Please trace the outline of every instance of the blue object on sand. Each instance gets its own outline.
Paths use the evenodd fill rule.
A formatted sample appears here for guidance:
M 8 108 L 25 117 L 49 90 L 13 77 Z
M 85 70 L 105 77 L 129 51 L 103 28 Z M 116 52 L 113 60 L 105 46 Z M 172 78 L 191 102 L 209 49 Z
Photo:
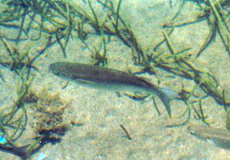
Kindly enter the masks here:
M 45 160 L 43 159 L 47 156 L 43 153 L 39 153 L 41 154 L 37 157 L 37 160 Z
M 7 140 L 5 139 L 6 138 L 0 135 L 0 144 L 3 144 L 7 142 Z

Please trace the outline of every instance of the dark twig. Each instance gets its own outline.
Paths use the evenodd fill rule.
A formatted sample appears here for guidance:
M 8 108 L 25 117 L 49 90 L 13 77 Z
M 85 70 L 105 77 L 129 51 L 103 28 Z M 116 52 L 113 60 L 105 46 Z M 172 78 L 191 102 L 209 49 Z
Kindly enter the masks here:
M 130 140 L 132 140 L 132 139 L 128 132 L 122 124 L 120 124 L 120 126 L 125 133 L 127 138 Z

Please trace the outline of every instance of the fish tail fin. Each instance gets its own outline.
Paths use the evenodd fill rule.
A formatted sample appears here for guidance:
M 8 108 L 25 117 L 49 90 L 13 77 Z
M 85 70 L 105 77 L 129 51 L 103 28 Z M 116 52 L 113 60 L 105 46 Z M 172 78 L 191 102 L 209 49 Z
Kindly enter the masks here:
M 170 118 L 172 117 L 171 115 L 171 111 L 170 102 L 171 100 L 177 98 L 178 96 L 178 94 L 176 92 L 163 88 L 162 87 L 158 93 L 159 98 L 160 98 L 164 105 L 165 106 Z

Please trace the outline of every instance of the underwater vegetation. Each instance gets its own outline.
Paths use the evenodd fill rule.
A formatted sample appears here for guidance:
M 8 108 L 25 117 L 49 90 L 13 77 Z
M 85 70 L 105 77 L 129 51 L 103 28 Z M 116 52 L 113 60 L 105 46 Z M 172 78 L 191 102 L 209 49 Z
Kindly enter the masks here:
M 217 34 L 219 35 L 225 48 L 229 55 L 230 55 L 229 47 L 229 43 L 230 33 L 228 21 L 229 17 L 229 11 L 230 13 L 229 6 L 230 2 L 227 0 L 204 0 L 202 1 L 193 1 L 198 4 L 200 12 L 196 15 L 194 15 L 193 19 L 188 21 L 184 20 L 185 21 L 179 22 L 177 21 L 178 15 L 186 1 L 184 1 L 181 5 L 180 9 L 177 14 L 173 17 L 172 22 L 170 22 L 164 25 L 165 28 L 168 28 L 181 27 L 195 23 L 198 23 L 202 21 L 207 21 L 207 22 L 209 26 L 209 33 L 205 41 L 200 48 L 197 54 L 196 53 L 196 57 L 199 57 L 204 50 L 214 41 Z
M 33 81 L 39 73 L 39 67 L 36 62 L 47 57 L 49 52 L 47 50 L 57 43 L 64 59 L 69 56 L 67 50 L 69 42 L 77 37 L 87 49 L 91 52 L 92 64 L 99 66 L 105 66 L 110 62 L 107 57 L 107 43 L 111 41 L 111 37 L 115 37 L 132 51 L 132 58 L 130 61 L 139 68 L 140 73 L 147 73 L 153 75 L 159 76 L 156 68 L 182 78 L 191 80 L 196 84 L 192 90 L 187 90 L 184 83 L 178 92 L 180 100 L 184 101 L 186 108 L 184 112 L 179 117 L 172 116 L 172 123 L 174 119 L 183 119 L 177 123 L 173 123 L 167 126 L 172 127 L 181 126 L 188 123 L 192 114 L 199 120 L 205 124 L 209 125 L 204 109 L 203 111 L 202 101 L 205 97 L 210 96 L 227 111 L 230 101 L 229 97 L 225 96 L 226 92 L 224 88 L 219 83 L 215 75 L 200 64 L 197 60 L 207 48 L 214 42 L 216 35 L 219 35 L 227 53 L 229 54 L 229 6 L 229 0 L 217 0 L 189 1 L 196 3 L 199 10 L 199 14 L 195 15 L 193 20 L 178 20 L 184 6 L 187 0 L 182 1 L 179 9 L 170 22 L 162 25 L 162 38 L 157 40 L 157 44 L 147 47 L 143 47 L 140 43 L 133 28 L 125 19 L 122 14 L 124 10 L 121 5 L 126 1 L 99 0 L 95 1 L 88 0 L 81 3 L 73 3 L 68 0 L 0 0 L 0 43 L 1 47 L 0 60 L 0 65 L 6 69 L 9 73 L 13 73 L 17 78 L 18 83 L 14 100 L 12 105 L 0 106 L 0 149 L 17 155 L 25 159 L 29 158 L 43 146 L 50 142 L 55 143 L 61 141 L 61 138 L 71 126 L 65 116 L 65 112 L 69 109 L 70 102 L 63 102 L 58 94 L 52 96 L 45 88 L 38 93 L 31 89 L 33 85 Z M 201 46 L 196 54 L 190 52 L 191 47 L 181 48 L 177 48 L 173 42 L 171 36 L 175 28 L 182 27 L 195 23 L 199 23 L 201 21 L 207 21 L 209 26 L 209 33 L 205 41 Z M 34 133 L 32 142 L 23 146 L 19 145 L 22 136 L 26 133 L 26 129 L 29 124 Z M 96 35 L 100 41 L 99 45 L 95 46 L 90 46 L 87 42 L 89 35 Z M 150 95 L 140 96 L 125 94 L 134 100 L 143 100 Z M 0 72 L 0 81 L 4 84 L 8 84 L 5 73 Z M 196 95 L 194 91 L 200 89 L 204 91 L 204 95 Z M 160 114 L 155 102 L 154 97 L 151 97 L 156 107 L 156 111 Z M 132 139 L 124 128 L 121 126 L 129 139 Z M 94 8 L 95 2 L 102 8 Z M 10 36 L 7 31 L 12 31 L 14 36 Z M 103 16 L 99 15 L 99 11 L 103 11 Z M 28 117 L 28 112 L 33 113 Z M 228 122 L 226 128 L 230 128 Z M 164 50 L 160 49 L 163 45 Z
M 24 131 L 27 124 L 27 114 L 24 103 L 24 98 L 32 82 L 33 78 L 32 76 L 26 83 L 22 76 L 22 82 L 23 83 L 19 84 L 19 87 L 17 91 L 17 98 L 13 105 L 9 107 L 7 107 L 1 108 L 0 122 L 1 140 L 0 148 L 1 150 L 5 150 L 10 152 L 21 157 L 27 157 L 27 153 L 23 151 L 29 147 L 29 145 L 23 146 L 19 146 L 14 142 L 19 139 Z
M 43 88 L 40 92 L 36 94 L 32 89 L 29 93 L 25 98 L 25 102 L 28 106 L 27 107 L 31 109 L 34 114 L 32 117 L 33 117 L 31 121 L 31 125 L 34 130 L 35 134 L 35 139 L 41 139 L 52 141 L 53 143 L 58 142 L 61 140 L 61 136 L 63 136 L 71 125 L 66 122 L 67 118 L 64 117 L 64 116 L 66 109 L 70 106 L 70 102 L 63 102 L 58 94 L 50 95 L 52 94 L 48 93 L 47 89 Z
M 36 93 L 32 90 L 28 90 L 29 86 L 25 86 L 27 90 L 22 94 L 24 94 L 23 98 L 22 98 L 16 102 L 17 106 L 16 105 L 2 109 L 0 118 L 1 120 L 1 137 L 0 150 L 7 151 L 20 157 L 24 159 L 30 158 L 32 154 L 36 152 L 47 143 L 51 143 L 54 144 L 61 141 L 61 136 L 65 135 L 66 131 L 72 126 L 72 122 L 66 122 L 67 118 L 64 118 L 65 110 L 70 106 L 70 102 L 64 102 L 60 99 L 59 94 L 52 95 L 48 93 L 47 89 L 43 88 L 40 92 Z M 20 146 L 16 143 L 21 143 L 20 138 L 22 134 L 26 134 L 26 125 L 31 125 L 33 135 L 30 135 L 32 138 L 31 142 L 23 146 Z M 28 112 L 33 113 L 32 115 L 28 115 Z

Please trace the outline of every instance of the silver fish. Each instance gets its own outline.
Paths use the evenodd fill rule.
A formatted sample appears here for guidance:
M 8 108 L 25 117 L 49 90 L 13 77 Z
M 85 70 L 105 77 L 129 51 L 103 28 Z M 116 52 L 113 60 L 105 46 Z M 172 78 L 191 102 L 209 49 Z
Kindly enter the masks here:
M 139 91 L 156 94 L 161 100 L 165 106 L 168 113 L 171 118 L 171 115 L 170 100 L 176 98 L 177 94 L 174 92 L 166 89 L 160 88 L 147 81 L 143 78 L 141 77 L 137 77 L 135 74 L 123 72 L 118 70 L 102 67 L 92 65 L 76 63 L 62 62 L 55 62 L 57 63 L 53 63 L 49 66 L 49 70 L 54 74 L 60 77 L 69 81 L 72 81 L 76 83 L 85 85 L 96 88 L 101 88 L 110 90 L 121 91 Z
M 192 134 L 196 136 L 201 139 L 206 140 L 207 140 L 213 143 L 217 146 L 221 148 L 230 150 L 230 131 L 226 130 L 227 129 L 222 129 L 214 128 L 202 125 L 191 125 L 188 127 L 188 131 Z

